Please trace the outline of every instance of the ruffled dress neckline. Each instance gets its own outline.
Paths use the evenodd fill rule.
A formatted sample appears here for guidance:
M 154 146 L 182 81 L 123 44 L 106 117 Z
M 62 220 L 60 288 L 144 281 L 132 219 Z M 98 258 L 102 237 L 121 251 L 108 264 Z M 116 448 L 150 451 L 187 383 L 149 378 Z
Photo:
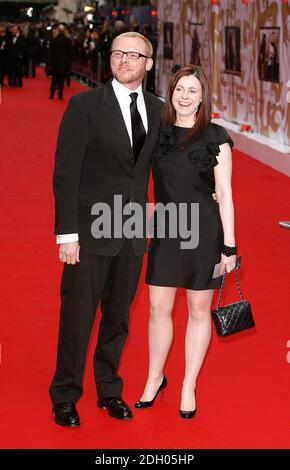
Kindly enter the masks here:
M 206 133 L 207 129 L 198 135 L 194 136 L 188 144 L 184 147 L 180 135 L 185 137 L 186 131 L 190 132 L 190 128 L 186 128 L 173 125 L 166 127 L 161 127 L 158 140 L 159 144 L 158 147 L 153 154 L 152 159 L 153 162 L 167 157 L 173 152 L 181 152 L 182 155 L 187 157 L 193 165 L 197 165 L 201 167 L 205 167 L 210 170 L 219 163 L 216 156 L 218 156 L 220 152 L 218 143 L 206 139 Z

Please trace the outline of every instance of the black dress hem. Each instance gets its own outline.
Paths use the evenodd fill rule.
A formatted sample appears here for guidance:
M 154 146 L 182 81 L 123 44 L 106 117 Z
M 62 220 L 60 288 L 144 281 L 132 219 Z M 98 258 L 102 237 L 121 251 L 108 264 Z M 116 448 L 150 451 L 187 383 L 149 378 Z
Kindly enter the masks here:
M 220 289 L 222 277 L 219 277 L 212 281 L 212 283 L 216 286 L 198 288 L 182 284 L 178 285 L 177 286 L 175 282 L 175 285 L 170 284 L 172 283 L 168 283 L 162 282 L 163 283 L 152 282 L 148 280 L 145 280 L 145 284 L 160 287 L 170 287 L 179 289 L 183 289 L 196 291 L 213 290 Z

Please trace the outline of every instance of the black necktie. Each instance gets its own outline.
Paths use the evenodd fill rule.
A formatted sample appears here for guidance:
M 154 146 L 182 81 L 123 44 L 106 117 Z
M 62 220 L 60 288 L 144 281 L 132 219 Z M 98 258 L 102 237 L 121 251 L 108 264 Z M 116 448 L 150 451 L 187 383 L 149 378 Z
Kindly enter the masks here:
M 131 118 L 132 134 L 132 139 L 134 156 L 135 164 L 136 164 L 142 149 L 146 136 L 146 132 L 143 125 L 141 117 L 137 108 L 137 101 L 138 93 L 130 93 L 131 100 L 130 107 Z

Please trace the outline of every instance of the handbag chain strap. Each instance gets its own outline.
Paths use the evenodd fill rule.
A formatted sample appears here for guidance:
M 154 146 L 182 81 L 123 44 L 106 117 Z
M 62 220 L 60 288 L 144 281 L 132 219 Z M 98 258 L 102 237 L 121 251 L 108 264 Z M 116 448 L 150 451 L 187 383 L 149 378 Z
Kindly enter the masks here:
M 227 274 L 227 270 L 225 269 L 223 274 L 222 281 L 219 293 L 217 304 L 217 309 L 219 309 L 222 295 L 224 287 L 225 279 Z M 239 293 L 240 299 L 242 302 L 244 299 L 240 284 L 236 268 L 233 272 L 234 272 L 236 282 Z

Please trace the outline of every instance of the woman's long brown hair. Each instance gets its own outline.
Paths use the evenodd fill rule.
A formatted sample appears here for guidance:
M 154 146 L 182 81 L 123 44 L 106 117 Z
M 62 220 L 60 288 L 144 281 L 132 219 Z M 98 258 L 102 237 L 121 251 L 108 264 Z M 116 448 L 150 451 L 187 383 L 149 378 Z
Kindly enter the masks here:
M 163 123 L 167 126 L 171 126 L 175 124 L 176 118 L 176 112 L 172 103 L 172 96 L 179 80 L 184 76 L 195 76 L 200 81 L 202 92 L 202 101 L 199 106 L 196 115 L 196 120 L 186 139 L 187 143 L 191 138 L 191 137 L 203 131 L 209 123 L 211 119 L 211 102 L 209 85 L 205 75 L 199 66 L 188 65 L 179 69 L 172 77 L 169 84 L 164 105 L 162 110 L 161 117 Z

